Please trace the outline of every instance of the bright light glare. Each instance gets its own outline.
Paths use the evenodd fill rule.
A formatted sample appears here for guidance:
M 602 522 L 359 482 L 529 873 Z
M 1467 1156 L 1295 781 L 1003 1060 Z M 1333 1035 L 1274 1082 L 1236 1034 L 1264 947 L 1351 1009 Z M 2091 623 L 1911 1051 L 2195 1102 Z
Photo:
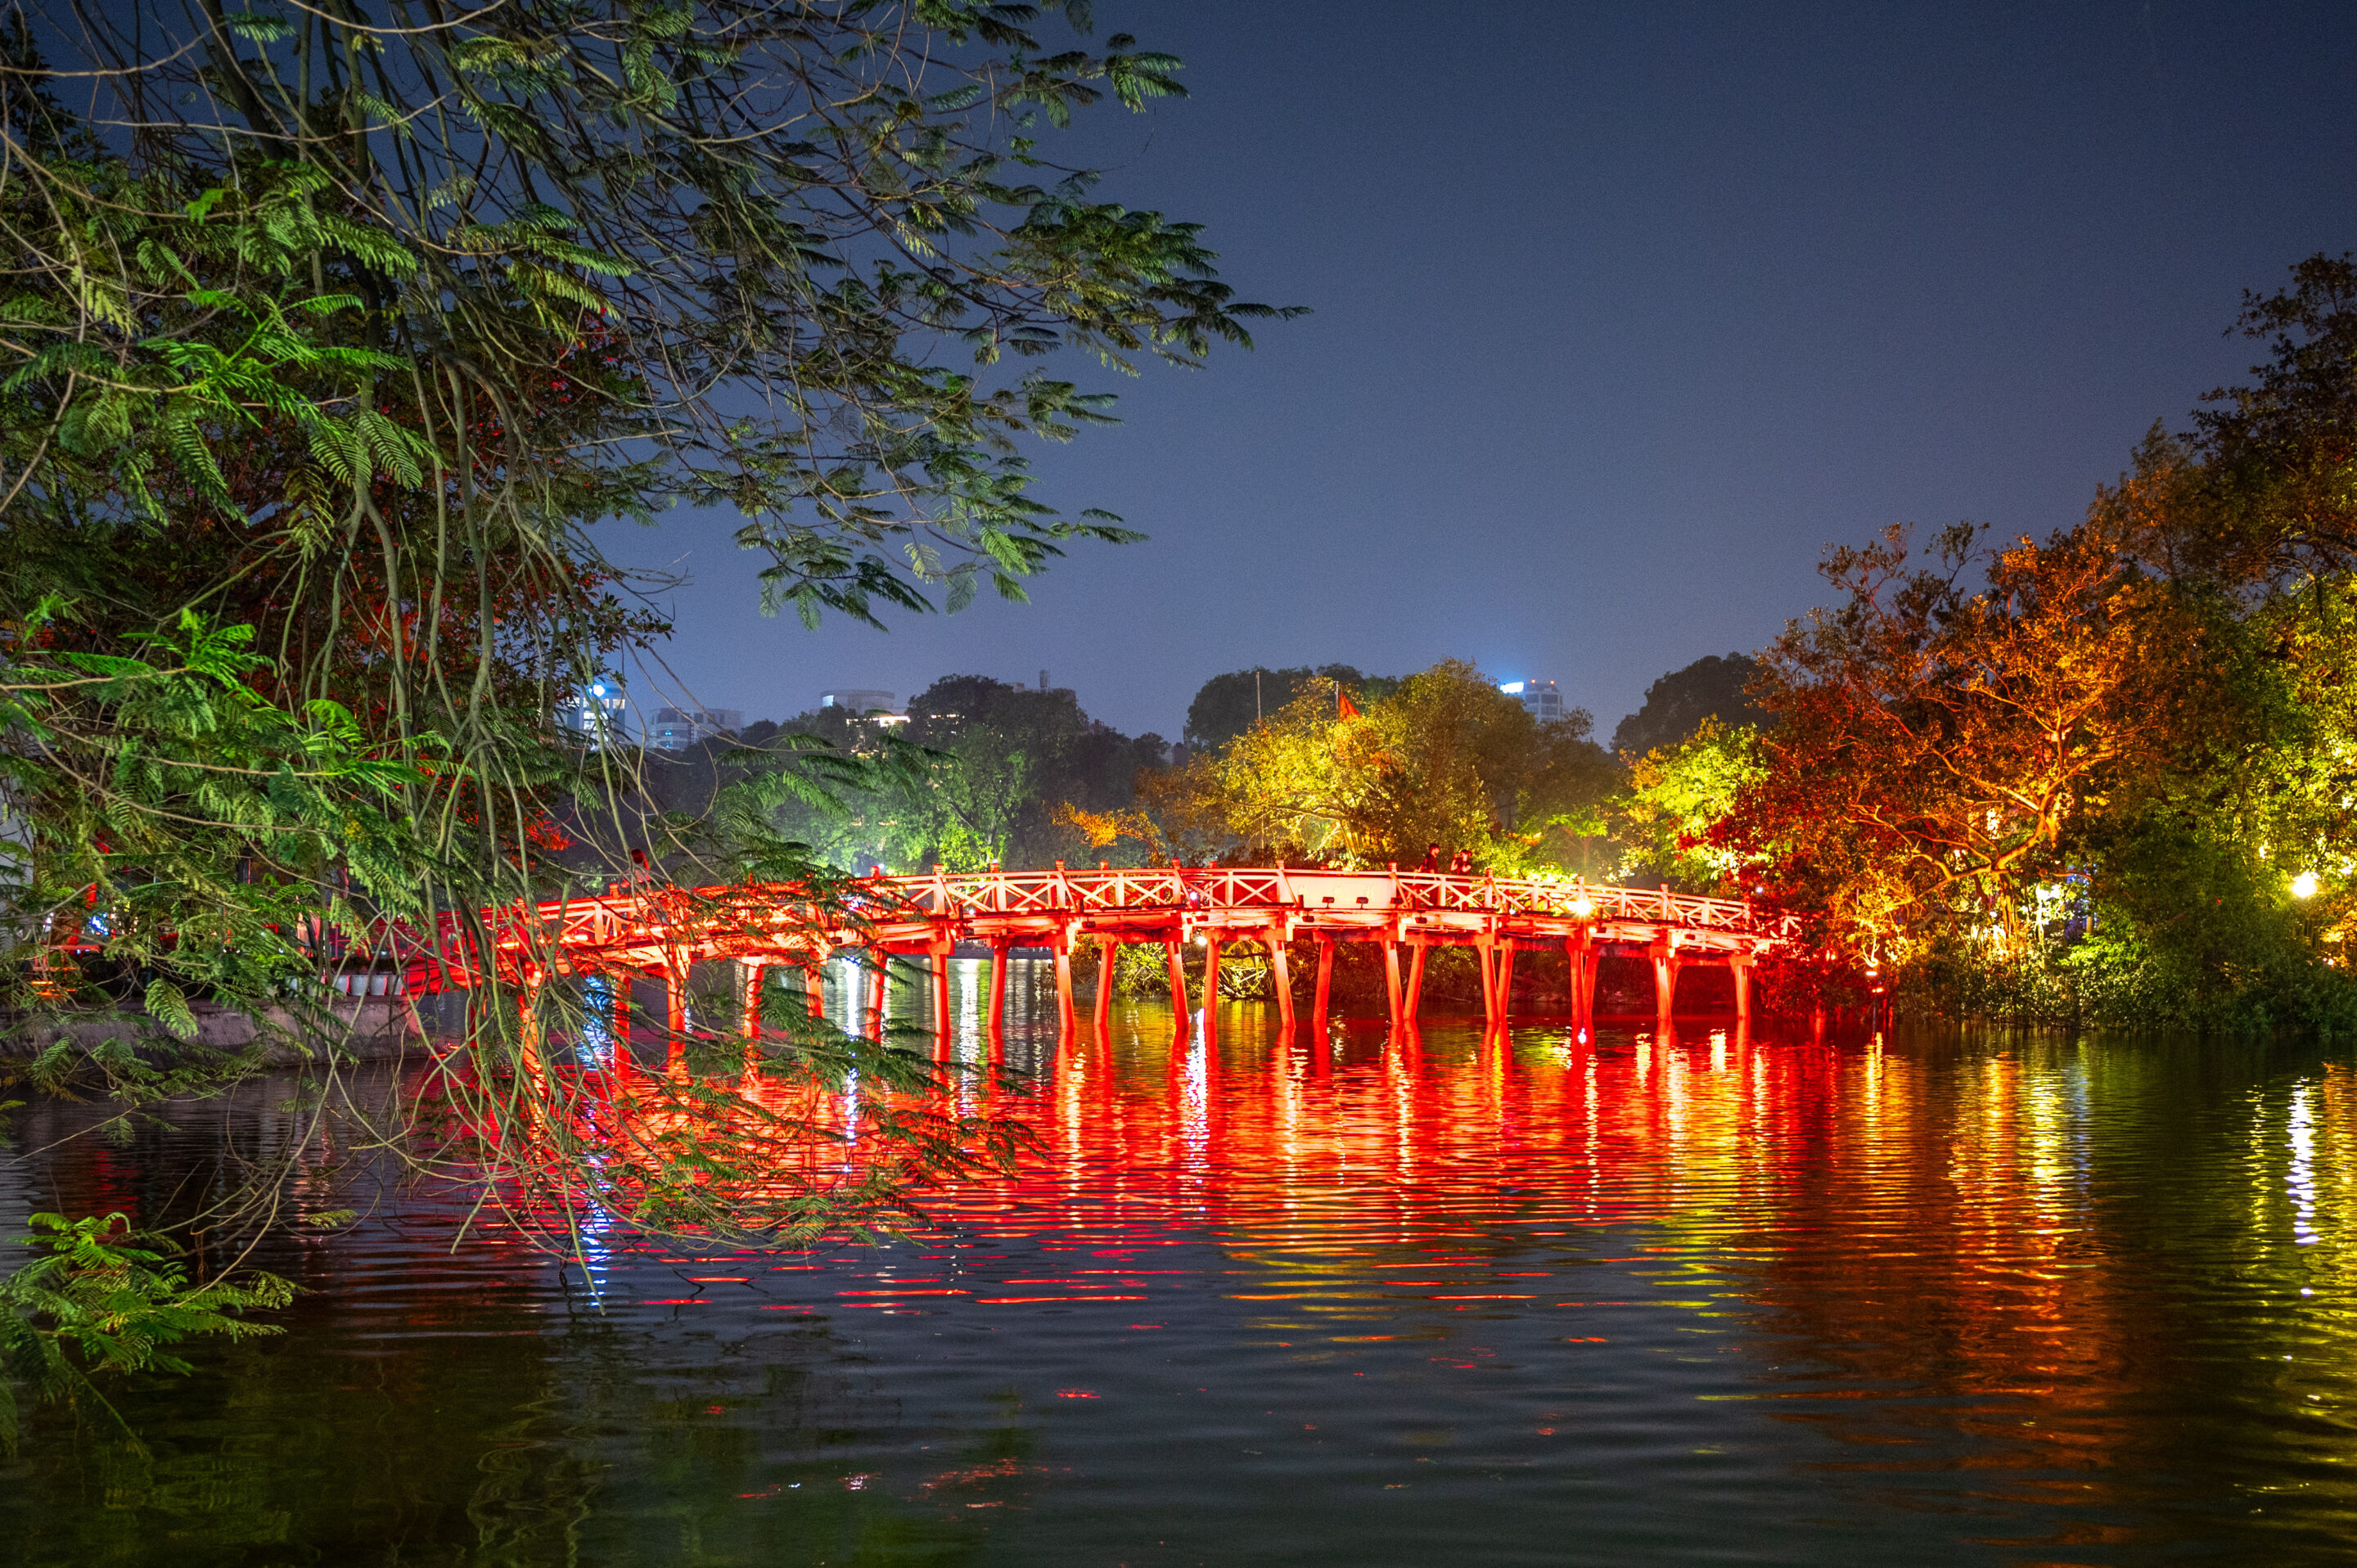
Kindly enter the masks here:
M 1519 682 L 1509 683 L 1502 683 L 1499 686 L 1499 690 L 1505 694 L 1521 695 L 1525 688 L 1525 682 Z
M 1593 913 L 1594 906 L 1592 900 L 1583 895 L 1575 899 L 1571 906 L 1571 911 L 1577 918 L 1587 918 Z
M 2290 891 L 2295 897 L 2304 899 L 2313 897 L 2317 893 L 2319 886 L 2318 878 L 2312 871 L 2303 871 L 2292 880 Z

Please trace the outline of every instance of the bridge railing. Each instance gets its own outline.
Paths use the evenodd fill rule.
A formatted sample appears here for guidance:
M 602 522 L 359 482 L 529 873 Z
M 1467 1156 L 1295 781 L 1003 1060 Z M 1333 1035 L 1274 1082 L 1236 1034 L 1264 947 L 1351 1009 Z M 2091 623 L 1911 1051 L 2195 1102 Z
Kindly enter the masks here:
M 1168 866 L 943 873 L 857 878 L 840 897 L 819 901 L 799 886 L 643 886 L 486 913 L 482 919 L 500 961 L 529 963 L 532 951 L 657 948 L 696 951 L 735 938 L 785 937 L 820 948 L 862 942 L 871 928 L 1011 918 L 1080 919 L 1128 913 L 1198 912 L 1211 924 L 1225 912 L 1250 918 L 1292 913 L 1382 916 L 1405 910 L 1567 919 L 1597 927 L 1635 923 L 1789 940 L 1798 933 L 1798 918 L 1735 900 L 1570 879 L 1478 876 L 1425 872 Z M 428 930 L 392 922 L 371 933 L 408 974 L 410 990 L 481 983 L 468 920 L 445 911 Z

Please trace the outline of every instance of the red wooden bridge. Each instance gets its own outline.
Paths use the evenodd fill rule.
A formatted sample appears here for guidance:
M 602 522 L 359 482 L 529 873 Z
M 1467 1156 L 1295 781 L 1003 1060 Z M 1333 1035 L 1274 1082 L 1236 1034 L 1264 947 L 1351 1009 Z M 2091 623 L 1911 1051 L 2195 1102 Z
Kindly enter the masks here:
M 748 1034 L 767 967 L 801 966 L 813 1013 L 820 1009 L 819 965 L 838 954 L 863 957 L 867 1016 L 880 1017 L 886 956 L 929 958 L 936 1020 L 948 1020 L 949 958 L 960 943 L 986 943 L 993 956 L 987 1023 L 999 1026 L 1011 949 L 1046 949 L 1053 958 L 1061 1025 L 1073 1025 L 1072 952 L 1085 941 L 1102 946 L 1107 976 L 1121 944 L 1161 945 L 1176 995 L 1185 995 L 1184 949 L 1200 943 L 1206 996 L 1216 996 L 1222 946 L 1243 940 L 1266 947 L 1283 1021 L 1294 1022 L 1287 946 L 1305 938 L 1317 942 L 1316 1010 L 1325 1013 L 1337 943 L 1379 945 L 1393 1022 L 1416 1015 L 1427 955 L 1437 947 L 1470 946 L 1480 953 L 1486 1017 L 1504 1020 L 1517 952 L 1561 946 L 1569 961 L 1575 1011 L 1590 1016 L 1598 962 L 1611 953 L 1651 961 L 1658 1015 L 1666 1018 L 1680 969 L 1700 963 L 1730 968 L 1738 1018 L 1749 1015 L 1749 970 L 1760 954 L 1789 949 L 1797 940 L 1797 918 L 1738 901 L 1559 879 L 1515 879 L 1418 872 L 1224 867 L 1071 870 L 873 875 L 854 882 L 849 897 L 819 901 L 794 885 L 680 887 L 612 886 L 606 894 L 502 912 L 488 923 L 500 981 L 528 992 L 561 973 L 662 981 L 674 1039 L 685 1030 L 686 976 L 694 963 L 730 960 L 739 965 Z M 380 934 L 404 969 L 396 983 L 415 993 L 485 983 L 450 917 L 432 938 L 398 927 Z M 1102 1028 L 1113 987 L 1099 983 L 1094 1008 Z

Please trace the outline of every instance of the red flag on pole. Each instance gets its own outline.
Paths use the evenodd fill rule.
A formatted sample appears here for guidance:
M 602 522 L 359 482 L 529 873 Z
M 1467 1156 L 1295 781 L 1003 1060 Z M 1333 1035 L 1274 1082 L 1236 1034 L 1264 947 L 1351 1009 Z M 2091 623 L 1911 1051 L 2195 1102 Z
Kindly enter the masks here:
M 1338 720 L 1358 716 L 1360 710 L 1344 691 L 1340 682 L 1336 681 L 1336 693 L 1338 703 Z

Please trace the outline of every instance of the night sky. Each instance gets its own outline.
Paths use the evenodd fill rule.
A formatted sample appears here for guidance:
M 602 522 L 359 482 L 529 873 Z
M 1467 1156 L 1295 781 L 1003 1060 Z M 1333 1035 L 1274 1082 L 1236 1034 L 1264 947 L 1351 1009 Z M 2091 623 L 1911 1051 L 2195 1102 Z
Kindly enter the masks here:
M 1037 493 L 1064 512 L 1101 505 L 1154 536 L 1142 546 L 1084 546 L 1034 585 L 1034 603 L 900 619 L 889 633 L 759 616 L 753 558 L 726 544 L 735 519 L 683 517 L 608 541 L 617 558 L 687 571 L 667 663 L 696 701 L 777 719 L 808 709 L 831 683 L 912 693 L 947 671 L 1072 685 L 1088 712 L 1125 730 L 1176 736 L 1197 685 L 1225 669 L 1341 661 L 1389 674 L 1465 657 L 1501 679 L 1555 678 L 1607 735 L 1657 676 L 1705 654 L 1758 648 L 1821 598 L 1820 552 L 1900 521 L 2041 533 L 2073 522 L 2157 417 L 2181 425 L 2195 400 L 2260 357 L 2224 332 L 2245 288 L 2274 289 L 2306 254 L 2357 248 L 2357 15 L 2345 5 L 1713 6 L 1098 2 L 1098 38 L 1121 29 L 1184 57 L 1192 97 L 1138 116 L 1097 113 L 1073 156 L 1107 169 L 1102 198 L 1202 221 L 1240 297 L 1314 308 L 1203 370 L 1094 379 L 1120 394 L 1124 426 L 1036 451 Z M 1092 365 L 1069 353 L 1047 365 L 1087 381 Z M 673 699 L 641 673 L 640 705 Z

